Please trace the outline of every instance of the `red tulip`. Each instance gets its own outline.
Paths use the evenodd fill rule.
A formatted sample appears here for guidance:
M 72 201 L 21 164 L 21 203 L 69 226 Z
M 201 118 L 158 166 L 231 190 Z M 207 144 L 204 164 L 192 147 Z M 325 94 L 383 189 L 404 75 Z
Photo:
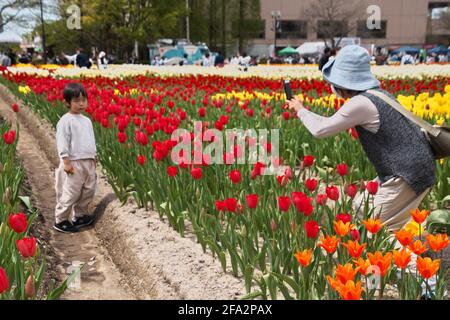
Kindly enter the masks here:
M 202 108 L 204 107 L 198 109 L 198 113 L 200 117 L 205 117 L 206 113 L 206 108 Z
M 342 213 L 336 215 L 336 221 L 342 220 L 341 221 L 344 223 L 350 222 L 351 221 L 351 217 L 350 214 Z
M 196 180 L 200 179 L 202 176 L 202 169 L 200 168 L 192 168 L 191 171 L 191 176 Z
M 289 182 L 289 179 L 284 175 L 282 176 L 277 176 L 277 178 L 276 179 L 279 185 L 284 186 Z
M 225 201 L 218 200 L 217 199 L 215 203 L 216 209 L 216 210 L 220 212 L 220 211 L 224 211 L 226 208 L 226 206 Z
M 137 131 L 135 135 L 135 141 L 139 144 L 143 146 L 146 146 L 148 143 L 148 136 L 144 133 L 140 131 Z
M 251 175 L 251 179 L 255 179 L 258 176 L 262 175 L 265 165 L 263 163 L 259 162 L 257 162 L 254 166 Z
M 229 175 L 231 181 L 236 184 L 240 183 L 241 179 L 241 174 L 239 170 L 231 170 L 230 174 Z
M 9 280 L 7 276 L 6 272 L 1 266 L 0 269 L 0 294 L 4 293 L 5 291 L 9 289 Z
M 345 191 L 345 192 L 349 197 L 354 198 L 356 196 L 358 189 L 358 188 L 355 184 L 352 184 L 348 185 Z
M 145 164 L 146 158 L 145 156 L 139 154 L 137 157 L 137 161 L 139 165 L 143 166 Z
M 237 206 L 237 200 L 234 198 L 229 198 L 223 201 L 225 201 L 225 206 L 228 211 L 232 212 L 236 212 Z
M 18 249 L 21 255 L 25 258 L 35 257 L 34 256 L 36 252 L 36 239 L 33 237 L 29 238 L 24 238 L 20 240 L 17 240 L 16 243 Z
M 307 167 L 312 166 L 314 164 L 314 160 L 315 160 L 314 156 L 310 155 L 305 155 L 303 161 L 304 166 Z
M 326 187 L 326 193 L 329 199 L 336 201 L 339 199 L 339 191 L 337 187 L 333 186 L 328 186 L 330 187 Z
M 290 119 L 290 113 L 286 111 L 282 113 L 282 115 L 284 119 L 285 121 L 286 119 L 286 121 Z
M 337 171 L 340 176 L 344 176 L 347 175 L 348 169 L 348 168 L 347 164 L 343 163 L 342 164 L 338 164 L 337 167 Z
M 12 109 L 15 113 L 19 112 L 19 108 L 18 104 L 14 103 L 14 105 L 13 103 L 11 107 Z
M 360 237 L 360 234 L 358 230 L 356 229 L 352 229 L 350 232 L 350 234 L 353 240 L 358 241 L 359 241 Z
M 313 198 L 309 198 L 304 194 L 300 192 L 293 192 L 292 197 L 293 202 L 295 207 L 298 211 L 303 213 L 305 216 L 309 216 L 312 212 L 313 211 L 313 207 L 311 203 L 312 199 Z
M 290 197 L 286 196 L 279 196 L 278 199 L 278 206 L 281 211 L 286 212 L 289 210 L 291 204 L 290 199 Z
M 16 214 L 11 214 L 9 218 L 9 223 L 11 228 L 17 233 L 21 233 L 27 230 L 27 219 L 25 214 L 23 213 L 18 213 Z
M 173 177 L 177 175 L 178 171 L 177 167 L 175 166 L 170 166 L 167 168 L 167 172 L 168 176 Z
M 4 140 L 5 143 L 11 145 L 9 144 L 13 144 L 15 140 L 16 132 L 15 130 L 11 130 L 6 132 L 5 132 L 3 136 Z
M 246 196 L 246 203 L 249 208 L 252 209 L 256 208 L 258 203 L 258 195 L 256 194 L 250 194 Z
M 319 227 L 318 223 L 312 220 L 311 221 L 307 221 L 304 226 L 304 229 L 305 227 L 307 237 L 310 238 L 314 239 L 316 238 L 319 231 Z
M 376 181 L 370 181 L 366 183 L 366 188 L 369 194 L 374 195 L 377 193 L 378 189 L 378 182 Z
M 326 202 L 328 198 L 326 194 L 317 194 L 316 198 L 316 202 L 320 205 L 326 205 Z
M 359 137 L 358 133 L 357 133 L 356 129 L 352 128 L 351 127 L 350 132 L 351 136 L 355 139 L 358 139 Z
M 122 131 L 118 132 L 117 137 L 118 137 L 118 141 L 123 144 L 124 143 L 126 142 L 126 133 L 124 132 L 120 132 Z
M 305 182 L 305 184 L 306 188 L 312 192 L 317 188 L 318 182 L 316 179 L 307 179 Z

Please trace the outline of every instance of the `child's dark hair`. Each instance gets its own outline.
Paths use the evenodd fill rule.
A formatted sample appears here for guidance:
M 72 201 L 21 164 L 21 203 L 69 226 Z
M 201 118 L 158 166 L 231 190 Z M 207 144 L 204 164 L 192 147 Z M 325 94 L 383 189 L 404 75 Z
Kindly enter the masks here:
M 65 101 L 70 104 L 72 100 L 72 99 L 77 98 L 81 96 L 87 98 L 87 94 L 84 88 L 81 84 L 73 82 L 69 82 L 65 87 L 63 92 L 63 96 Z

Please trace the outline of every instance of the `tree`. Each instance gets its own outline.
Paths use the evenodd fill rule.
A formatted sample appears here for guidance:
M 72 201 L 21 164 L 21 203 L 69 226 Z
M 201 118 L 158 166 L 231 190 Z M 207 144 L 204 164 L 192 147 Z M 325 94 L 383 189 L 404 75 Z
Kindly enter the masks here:
M 318 0 L 305 10 L 305 15 L 308 19 L 311 27 L 324 42 L 332 48 L 338 47 L 343 37 L 345 37 L 354 30 L 356 29 L 356 23 L 353 21 L 364 15 L 367 5 L 365 1 L 355 0 Z
M 27 26 L 29 18 L 23 14 L 26 9 L 31 9 L 35 8 L 38 4 L 38 0 L 4 0 L 0 2 L 0 30 L 3 30 L 6 25 L 13 22 L 20 26 Z

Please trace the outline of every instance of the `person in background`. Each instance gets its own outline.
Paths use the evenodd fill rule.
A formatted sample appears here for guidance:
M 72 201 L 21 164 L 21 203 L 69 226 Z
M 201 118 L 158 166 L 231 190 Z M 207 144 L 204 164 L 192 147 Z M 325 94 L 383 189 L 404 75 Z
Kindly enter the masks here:
M 247 67 L 250 65 L 251 58 L 248 54 L 244 52 L 242 56 L 241 55 L 240 63 L 238 63 L 242 66 Z
M 106 58 L 106 53 L 103 51 L 101 51 L 98 56 L 97 62 L 98 68 L 99 70 L 103 70 L 107 69 L 108 62 Z
M 214 66 L 219 67 L 223 67 L 224 63 L 224 58 L 221 52 L 219 51 L 215 59 Z
M 403 65 L 414 64 L 415 62 L 413 57 L 410 53 L 406 52 L 405 53 L 402 58 L 401 61 L 401 65 Z
M 86 68 L 90 69 L 90 68 L 92 65 L 89 59 L 89 57 L 84 51 L 81 47 L 77 51 L 76 61 L 76 65 L 81 68 L 85 67 Z
M 331 55 L 331 48 L 327 47 L 326 47 L 322 56 L 319 61 L 319 69 L 321 72 L 326 63 L 328 63 L 329 59 Z
M 207 67 L 209 67 L 211 64 L 210 58 L 210 54 L 208 53 L 207 52 L 204 56 L 203 60 L 202 61 L 202 66 Z
M 425 63 L 427 60 L 427 52 L 425 48 L 423 48 L 420 50 L 419 57 L 419 63 Z

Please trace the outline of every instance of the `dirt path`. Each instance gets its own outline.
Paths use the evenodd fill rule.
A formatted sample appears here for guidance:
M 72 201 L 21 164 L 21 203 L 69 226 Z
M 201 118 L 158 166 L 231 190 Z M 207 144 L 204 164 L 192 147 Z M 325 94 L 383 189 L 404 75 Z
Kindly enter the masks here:
M 138 208 L 131 198 L 127 204 L 123 205 L 118 201 L 100 168 L 97 169 L 98 182 L 96 194 L 92 210 L 97 216 L 96 225 L 78 234 L 66 235 L 55 232 L 51 228 L 54 222 L 53 212 L 55 199 L 54 184 L 54 169 L 58 164 L 55 142 L 54 130 L 47 122 L 39 118 L 10 93 L 6 88 L 0 85 L 0 115 L 14 122 L 17 116 L 20 126 L 20 134 L 18 146 L 18 154 L 23 163 L 31 190 L 33 205 L 38 208 L 49 234 L 49 248 L 56 253 L 56 259 L 59 263 L 59 273 L 64 276 L 66 270 L 79 262 L 88 263 L 81 275 L 81 290 L 70 290 L 64 295 L 64 299 L 237 299 L 245 294 L 243 279 L 234 277 L 231 273 L 231 266 L 224 274 L 219 260 L 208 252 L 204 253 L 192 232 L 187 231 L 184 238 L 171 228 L 165 219 L 161 220 L 157 212 Z M 17 115 L 9 108 L 13 102 L 18 102 L 22 107 Z
M 78 286 L 78 280 L 74 282 L 75 287 L 69 289 L 64 295 L 63 299 L 135 299 L 135 298 L 116 266 L 110 260 L 106 251 L 101 244 L 93 229 L 76 234 L 67 235 L 56 232 L 52 228 L 54 221 L 53 215 L 55 198 L 54 181 L 54 168 L 47 155 L 38 142 L 28 126 L 19 117 L 20 135 L 17 150 L 20 159 L 27 174 L 29 187 L 31 188 L 33 205 L 37 208 L 45 223 L 45 227 L 50 231 L 50 244 L 57 256 L 56 260 L 60 262 L 58 270 L 61 277 L 63 277 L 81 263 L 87 263 L 82 272 Z M 15 122 L 15 116 L 10 110 L 11 101 L 4 88 L 0 88 L 0 113 L 8 120 Z

